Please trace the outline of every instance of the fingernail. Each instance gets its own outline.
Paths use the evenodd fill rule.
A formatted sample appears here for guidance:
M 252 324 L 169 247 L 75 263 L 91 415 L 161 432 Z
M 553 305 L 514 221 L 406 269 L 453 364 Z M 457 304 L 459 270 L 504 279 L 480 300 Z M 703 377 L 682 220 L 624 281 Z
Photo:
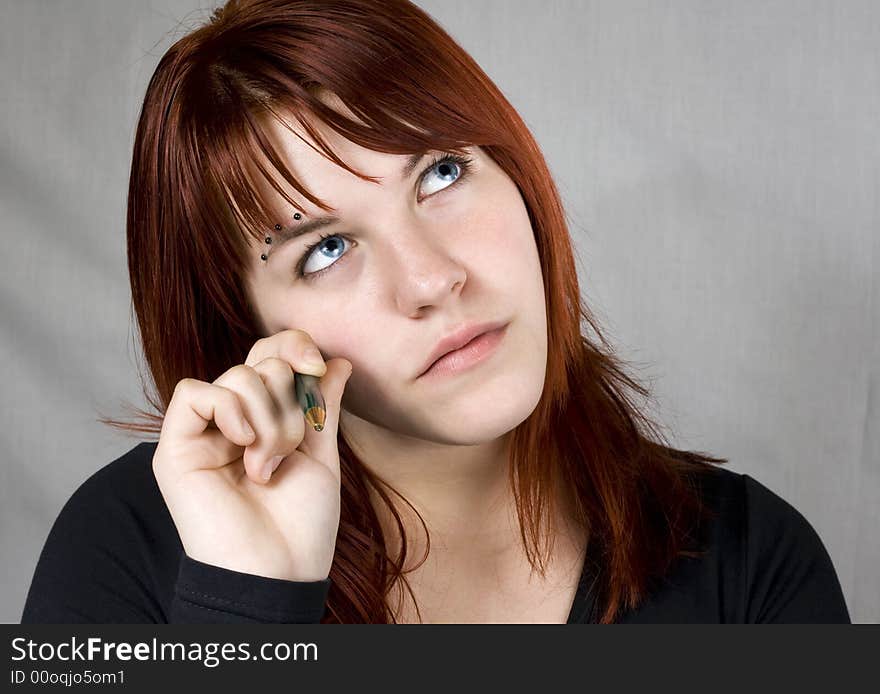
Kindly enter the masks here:
M 262 473 L 262 478 L 264 481 L 268 481 L 273 473 L 276 469 L 285 456 L 284 455 L 280 455 L 274 457 L 268 461 L 264 466 Z

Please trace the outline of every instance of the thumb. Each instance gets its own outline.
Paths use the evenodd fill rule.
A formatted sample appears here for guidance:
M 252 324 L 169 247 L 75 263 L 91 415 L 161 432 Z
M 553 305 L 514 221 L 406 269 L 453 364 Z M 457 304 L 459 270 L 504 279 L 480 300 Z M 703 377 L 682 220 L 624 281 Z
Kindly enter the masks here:
M 352 372 L 352 363 L 342 358 L 335 358 L 326 362 L 326 373 L 317 381 L 325 406 L 325 419 L 323 429 L 317 432 L 307 421 L 304 437 L 299 447 L 306 454 L 331 467 L 339 474 L 339 464 L 337 438 L 342 396 L 346 385 Z

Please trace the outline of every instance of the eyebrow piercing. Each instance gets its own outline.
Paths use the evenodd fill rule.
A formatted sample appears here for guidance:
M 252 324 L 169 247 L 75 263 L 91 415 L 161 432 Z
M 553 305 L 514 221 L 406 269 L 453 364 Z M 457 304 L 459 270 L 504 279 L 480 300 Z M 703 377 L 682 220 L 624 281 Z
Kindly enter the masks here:
M 272 236 L 265 236 L 265 243 L 269 245 L 272 243 Z M 263 253 L 260 257 L 263 262 L 267 261 L 268 257 L 267 253 Z M 282 228 L 281 224 L 277 223 L 273 226 L 276 231 L 280 231 Z M 301 214 L 298 212 L 293 215 L 295 220 L 301 219 Z
M 271 244 L 272 242 L 272 237 L 270 236 L 266 236 L 265 239 L 265 243 L 267 244 Z M 266 261 L 267 261 L 268 256 L 266 253 L 262 253 L 264 254 L 261 254 L 261 260 L 265 262 Z M 280 229 L 280 225 L 276 223 L 275 228 L 276 230 Z

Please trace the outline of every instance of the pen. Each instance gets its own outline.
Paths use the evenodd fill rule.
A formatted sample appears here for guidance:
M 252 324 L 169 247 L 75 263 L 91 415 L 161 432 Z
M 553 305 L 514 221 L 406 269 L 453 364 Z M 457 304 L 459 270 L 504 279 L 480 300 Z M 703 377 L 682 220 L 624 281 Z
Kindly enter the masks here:
M 302 408 L 306 421 L 317 431 L 323 431 L 326 415 L 325 403 L 318 385 L 319 378 L 312 375 L 295 372 L 294 377 L 297 400 Z

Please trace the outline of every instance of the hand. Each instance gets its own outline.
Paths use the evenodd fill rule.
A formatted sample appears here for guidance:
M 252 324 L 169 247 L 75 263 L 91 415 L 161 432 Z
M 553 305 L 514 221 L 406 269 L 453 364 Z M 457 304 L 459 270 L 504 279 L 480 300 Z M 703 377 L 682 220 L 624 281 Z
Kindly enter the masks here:
M 307 333 L 299 330 L 286 330 L 255 342 L 244 364 L 233 366 L 211 384 L 187 377 L 178 382 L 166 413 L 151 467 L 189 558 L 244 573 L 295 581 L 319 581 L 329 576 L 340 518 L 340 465 L 337 444 L 340 403 L 352 366 L 346 359 L 311 360 L 306 350 L 317 347 Z M 324 427 L 320 433 L 307 424 L 295 395 L 294 372 L 318 376 L 327 409 Z

